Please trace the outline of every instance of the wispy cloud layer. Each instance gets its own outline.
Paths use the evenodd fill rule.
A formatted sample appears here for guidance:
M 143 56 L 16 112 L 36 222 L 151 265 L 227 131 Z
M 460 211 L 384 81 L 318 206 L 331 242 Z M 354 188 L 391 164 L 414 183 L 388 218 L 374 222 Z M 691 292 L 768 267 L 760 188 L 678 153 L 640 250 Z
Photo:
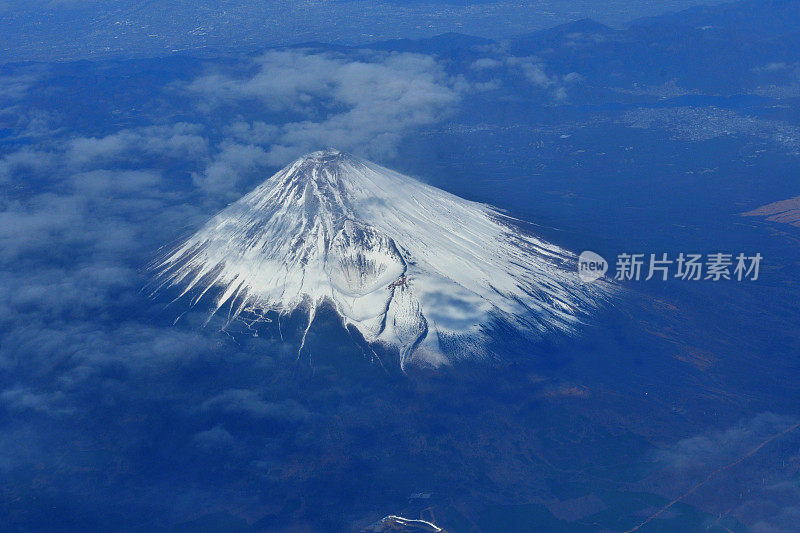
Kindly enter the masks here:
M 696 506 L 719 517 L 715 525 L 724 524 L 728 516 L 752 526 L 752 530 L 759 533 L 788 533 L 795 530 L 800 516 L 800 490 L 796 482 L 798 471 L 795 458 L 800 439 L 800 430 L 795 425 L 800 421 L 793 417 L 766 412 L 744 420 L 726 429 L 706 431 L 679 441 L 654 453 L 654 459 L 659 471 L 648 481 L 650 488 L 669 497 L 686 494 L 682 501 Z M 685 491 L 697 486 L 690 494 Z
M 268 145 L 265 162 L 276 167 L 307 151 L 332 146 L 368 157 L 386 158 L 392 156 L 403 136 L 417 128 L 432 124 L 440 120 L 457 105 L 467 85 L 461 78 L 448 75 L 440 64 L 430 56 L 406 53 L 398 54 L 371 53 L 355 59 L 335 54 L 292 50 L 267 53 L 255 61 L 250 72 L 244 75 L 216 73 L 203 76 L 189 83 L 189 89 L 210 106 L 219 106 L 248 100 L 277 113 L 290 113 L 293 119 L 268 128 L 262 123 L 238 122 L 233 130 L 253 143 Z

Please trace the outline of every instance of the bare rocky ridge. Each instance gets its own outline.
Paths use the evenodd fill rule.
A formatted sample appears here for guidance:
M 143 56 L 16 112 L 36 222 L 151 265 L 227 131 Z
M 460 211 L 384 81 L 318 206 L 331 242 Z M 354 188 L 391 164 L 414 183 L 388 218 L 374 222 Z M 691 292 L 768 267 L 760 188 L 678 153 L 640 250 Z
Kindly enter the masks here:
M 800 196 L 789 199 L 775 202 L 774 202 L 742 214 L 744 216 L 759 216 L 771 221 L 789 224 L 800 227 Z

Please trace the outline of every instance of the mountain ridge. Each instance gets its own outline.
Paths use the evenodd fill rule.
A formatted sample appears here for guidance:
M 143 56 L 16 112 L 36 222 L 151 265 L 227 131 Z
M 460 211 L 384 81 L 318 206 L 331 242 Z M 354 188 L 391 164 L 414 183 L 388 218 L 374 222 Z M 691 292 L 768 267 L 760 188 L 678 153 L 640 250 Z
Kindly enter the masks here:
M 486 326 L 498 320 L 511 324 L 518 330 L 542 335 L 550 331 L 571 331 L 611 292 L 607 284 L 585 285 L 578 280 L 572 253 L 524 233 L 495 208 L 458 197 L 414 179 L 334 149 L 311 153 L 298 159 L 222 211 L 170 253 L 155 268 L 164 285 L 181 287 L 181 297 L 190 296 L 192 305 L 213 294 L 212 315 L 226 305 L 231 321 L 244 313 L 288 313 L 300 308 L 307 309 L 308 322 L 299 347 L 301 351 L 318 307 L 325 301 L 331 302 L 345 327 L 354 327 L 368 343 L 398 350 L 401 368 L 411 363 L 436 367 L 464 357 L 485 357 Z

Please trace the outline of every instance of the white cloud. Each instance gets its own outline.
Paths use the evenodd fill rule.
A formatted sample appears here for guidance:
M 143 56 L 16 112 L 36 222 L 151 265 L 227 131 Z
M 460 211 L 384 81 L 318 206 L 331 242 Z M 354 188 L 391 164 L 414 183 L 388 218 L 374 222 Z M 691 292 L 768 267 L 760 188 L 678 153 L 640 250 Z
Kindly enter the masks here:
M 20 387 L 11 389 L 8 389 L 0 393 L 0 404 L 4 404 L 13 411 L 21 412 L 30 411 L 50 415 L 58 415 L 70 413 L 73 409 L 63 406 L 65 399 L 64 394 L 59 391 L 55 392 L 36 392 L 28 388 Z
M 257 392 L 246 389 L 230 389 L 204 402 L 200 410 L 218 412 L 228 414 L 245 414 L 255 418 L 285 421 L 289 422 L 302 420 L 307 418 L 311 415 L 303 406 L 293 401 L 286 401 L 279 403 L 267 402 L 261 399 Z
M 792 458 L 796 453 L 800 431 L 796 428 L 797 418 L 765 412 L 721 430 L 710 430 L 681 440 L 656 452 L 654 456 L 658 470 L 647 483 L 647 490 L 663 494 L 671 498 L 686 493 L 685 502 L 710 513 L 733 517 L 759 533 L 788 533 L 796 530 L 797 518 L 800 514 L 800 490 L 796 481 L 796 468 L 791 466 Z M 690 493 L 685 492 L 692 487 L 697 487 Z
M 491 58 L 479 58 L 473 62 L 470 66 L 471 69 L 480 71 L 481 70 L 489 70 L 496 69 L 501 67 L 503 63 L 499 60 Z
M 151 126 L 124 130 L 102 137 L 79 137 L 72 140 L 67 151 L 67 161 L 74 166 L 100 165 L 124 159 L 129 161 L 138 154 L 151 155 L 160 155 L 178 159 L 192 159 L 204 156 L 208 148 L 206 139 L 200 135 L 201 127 L 196 125 L 184 123 L 178 123 L 168 126 Z
M 578 83 L 583 80 L 582 76 L 575 72 L 571 72 L 563 76 L 552 74 L 548 74 L 545 62 L 539 58 L 532 56 L 526 57 L 511 57 L 506 59 L 506 65 L 510 67 L 519 69 L 525 78 L 535 87 L 548 91 L 552 99 L 557 102 L 566 100 L 568 95 L 567 89 L 567 85 Z
M 34 67 L 25 69 L 21 73 L 8 75 L 0 75 L 0 99 L 5 101 L 21 99 L 27 95 L 30 89 L 40 78 L 42 73 L 36 71 L 42 69 Z
M 255 63 L 256 73 L 242 78 L 216 73 L 197 78 L 188 87 L 211 105 L 254 99 L 271 111 L 298 113 L 300 118 L 272 128 L 262 123 L 247 124 L 240 121 L 230 128 L 241 138 L 260 138 L 261 142 L 269 145 L 267 163 L 278 166 L 305 152 L 327 147 L 335 147 L 368 157 L 383 158 L 392 156 L 403 136 L 414 130 L 437 122 L 455 107 L 467 85 L 462 79 L 448 75 L 437 61 L 429 56 L 408 53 L 377 54 L 355 60 L 329 53 L 294 51 L 268 52 Z
M 220 194 L 229 193 L 236 197 L 237 191 L 236 185 L 244 178 L 265 167 L 269 162 L 269 156 L 263 148 L 250 144 L 243 144 L 224 142 L 219 152 L 209 163 L 203 171 L 193 173 L 193 183 L 210 194 Z
M 26 147 L 14 152 L 10 153 L 0 159 L 0 182 L 4 181 L 8 181 L 19 175 L 32 174 L 38 175 L 52 167 L 55 158 L 54 154 L 42 150 Z

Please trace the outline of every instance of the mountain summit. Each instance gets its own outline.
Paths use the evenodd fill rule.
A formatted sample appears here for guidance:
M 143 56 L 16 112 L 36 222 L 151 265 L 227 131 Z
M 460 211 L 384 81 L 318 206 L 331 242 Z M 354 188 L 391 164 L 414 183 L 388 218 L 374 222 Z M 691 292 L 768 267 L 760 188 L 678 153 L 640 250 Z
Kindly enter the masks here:
M 289 313 L 299 308 L 307 310 L 309 328 L 320 304 L 330 301 L 348 330 L 356 329 L 369 344 L 398 349 L 402 368 L 411 363 L 438 366 L 457 358 L 483 356 L 489 328 L 500 323 L 538 334 L 553 330 L 570 331 L 610 290 L 604 282 L 586 286 L 578 280 L 573 254 L 521 231 L 512 220 L 490 206 L 468 201 L 399 173 L 336 150 L 313 152 L 290 164 L 235 203 L 224 209 L 163 259 L 156 268 L 165 285 L 182 287 L 182 296 L 192 294 L 192 305 L 209 295 L 214 313 L 225 306 L 230 320 L 244 314 Z

